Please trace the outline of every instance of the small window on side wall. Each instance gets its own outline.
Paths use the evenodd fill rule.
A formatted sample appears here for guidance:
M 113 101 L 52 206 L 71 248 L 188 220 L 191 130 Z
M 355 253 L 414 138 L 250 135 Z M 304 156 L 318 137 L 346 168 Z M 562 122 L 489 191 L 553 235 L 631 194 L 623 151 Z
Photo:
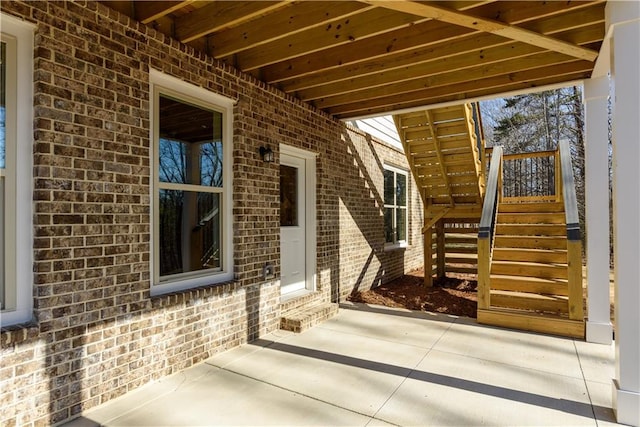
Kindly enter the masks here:
M 407 245 L 408 224 L 407 193 L 408 176 L 407 172 L 401 169 L 390 166 L 384 166 L 384 216 L 385 244 L 387 248 L 404 247 Z
M 154 256 L 154 275 L 152 294 L 169 292 L 228 281 L 233 278 L 232 266 L 231 205 L 231 100 L 224 99 L 203 89 L 180 82 L 159 73 L 152 73 L 154 120 L 153 132 L 154 200 L 153 206 L 154 228 L 153 248 Z

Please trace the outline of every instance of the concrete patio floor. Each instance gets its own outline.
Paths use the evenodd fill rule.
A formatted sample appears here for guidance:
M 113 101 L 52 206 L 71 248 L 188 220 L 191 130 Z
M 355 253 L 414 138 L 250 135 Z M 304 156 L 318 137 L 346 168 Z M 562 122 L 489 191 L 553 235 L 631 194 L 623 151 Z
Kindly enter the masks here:
M 110 426 L 313 425 L 332 426 L 439 425 L 462 426 L 485 425 L 575 425 L 596 426 L 615 425 L 615 419 L 611 407 L 611 380 L 614 374 L 614 347 L 587 343 L 575 340 L 480 326 L 473 319 L 351 304 L 344 305 L 337 316 L 301 334 L 278 331 L 257 341 L 213 357 L 198 365 L 89 411 L 67 425 L 72 427 L 101 425 Z

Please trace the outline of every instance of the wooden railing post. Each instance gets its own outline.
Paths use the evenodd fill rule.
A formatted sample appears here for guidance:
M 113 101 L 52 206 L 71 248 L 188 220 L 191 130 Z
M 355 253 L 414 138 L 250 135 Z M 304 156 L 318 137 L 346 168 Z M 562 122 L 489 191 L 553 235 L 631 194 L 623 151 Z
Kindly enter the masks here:
M 428 287 L 432 287 L 433 283 L 432 276 L 433 267 L 432 250 L 432 234 L 433 230 L 432 227 L 424 228 L 423 232 L 424 250 L 423 248 L 424 258 L 424 286 Z M 427 222 L 426 218 L 424 222 Z
M 437 263 L 437 278 L 440 279 L 445 277 L 445 266 L 446 250 L 445 243 L 444 220 L 440 219 L 436 225 L 436 241 Z
M 559 144 L 554 158 L 555 162 L 554 168 L 555 167 L 554 173 L 556 202 L 562 201 L 562 175 L 561 171 L 560 148 Z
M 478 309 L 488 309 L 490 306 L 490 267 L 491 263 L 490 250 L 490 239 L 486 238 L 478 238 L 478 262 L 477 266 L 478 270 L 477 301 L 477 305 Z

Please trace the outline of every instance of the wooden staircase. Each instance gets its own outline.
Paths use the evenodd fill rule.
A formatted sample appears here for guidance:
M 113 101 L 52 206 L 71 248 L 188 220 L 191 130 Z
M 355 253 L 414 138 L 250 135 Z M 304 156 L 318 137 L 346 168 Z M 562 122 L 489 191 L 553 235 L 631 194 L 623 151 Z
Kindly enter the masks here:
M 393 116 L 414 179 L 419 189 L 424 207 L 424 245 L 425 285 L 431 286 L 432 282 L 431 268 L 433 264 L 433 255 L 436 254 L 437 276 L 444 276 L 446 263 L 444 247 L 446 230 L 454 226 L 458 220 L 461 225 L 478 224 L 480 216 L 484 191 L 484 175 L 481 161 L 484 145 L 477 107 L 474 103 L 418 111 Z M 435 251 L 433 247 L 434 239 L 438 246 Z M 457 257 L 450 256 L 451 261 Z M 431 236 L 435 231 L 436 237 Z
M 481 177 L 481 166 L 477 132 L 474 119 L 474 106 L 470 104 L 444 107 L 393 116 L 416 184 L 420 187 L 423 200 L 432 212 L 461 205 L 480 207 L 485 182 Z
M 573 184 L 569 178 L 563 181 L 565 186 L 559 185 L 561 171 L 554 172 L 558 185 L 554 188 L 563 193 L 546 196 L 508 197 L 496 195 L 497 212 L 494 219 L 492 236 L 487 237 L 487 222 L 485 217 L 484 230 L 479 236 L 479 262 L 484 265 L 479 270 L 478 322 L 486 324 L 580 338 L 584 337 L 581 251 L 579 233 L 576 240 L 577 217 L 573 223 L 573 209 L 565 209 L 566 204 L 573 205 L 567 186 Z
M 425 285 L 432 286 L 432 271 L 440 277 L 457 268 L 449 266 L 459 263 L 468 267 L 475 259 L 469 256 L 469 248 L 446 244 L 453 238 L 475 240 L 477 245 L 478 301 L 478 323 L 581 338 L 584 334 L 581 247 L 577 208 L 569 148 L 567 142 L 560 142 L 558 150 L 504 155 L 500 146 L 491 153 L 491 169 L 486 172 L 485 151 L 478 105 L 465 104 L 395 115 L 394 119 L 414 179 L 419 189 L 424 206 L 424 249 Z M 477 226 L 479 231 L 476 240 L 455 231 L 467 232 Z

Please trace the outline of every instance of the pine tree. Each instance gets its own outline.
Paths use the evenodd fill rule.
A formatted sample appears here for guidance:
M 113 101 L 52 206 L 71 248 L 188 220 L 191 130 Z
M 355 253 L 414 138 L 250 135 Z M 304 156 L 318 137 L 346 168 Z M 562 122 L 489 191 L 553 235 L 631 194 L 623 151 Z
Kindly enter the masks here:
M 578 86 L 564 88 L 506 98 L 500 101 L 481 102 L 481 109 L 485 126 L 492 126 L 485 132 L 488 146 L 503 145 L 505 154 L 555 150 L 560 139 L 569 139 L 571 148 L 572 159 L 581 225 L 584 231 L 584 184 L 585 180 L 584 159 L 584 116 L 581 98 L 583 89 Z M 504 191 L 516 194 L 544 195 L 554 187 L 551 160 L 541 159 L 537 161 L 517 161 L 505 163 L 504 172 Z M 530 178 L 535 172 L 543 174 L 539 181 Z

